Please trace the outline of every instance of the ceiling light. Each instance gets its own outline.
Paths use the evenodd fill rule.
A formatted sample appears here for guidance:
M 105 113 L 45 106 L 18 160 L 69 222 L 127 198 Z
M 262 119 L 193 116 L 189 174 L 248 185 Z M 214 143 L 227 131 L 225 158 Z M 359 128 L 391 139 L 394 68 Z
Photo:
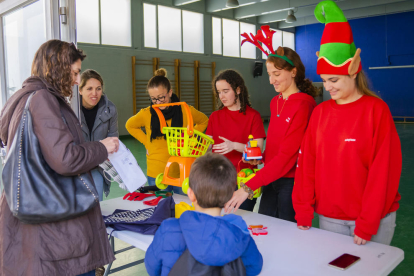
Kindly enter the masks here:
M 238 0 L 227 0 L 226 7 L 230 8 L 234 8 L 239 6 L 239 4 Z
M 294 12 L 293 10 L 289 10 L 288 13 L 288 15 L 285 20 L 287 24 L 288 23 L 292 23 L 296 21 L 296 17 L 294 16 Z

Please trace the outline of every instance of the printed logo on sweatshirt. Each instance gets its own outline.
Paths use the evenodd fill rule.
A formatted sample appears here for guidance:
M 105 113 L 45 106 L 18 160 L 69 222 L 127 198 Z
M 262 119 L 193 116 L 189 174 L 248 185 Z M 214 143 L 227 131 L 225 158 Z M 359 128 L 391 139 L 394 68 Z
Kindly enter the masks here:
M 355 139 L 347 138 L 349 139 L 345 139 L 345 142 L 354 142 L 357 140 Z
M 289 116 L 286 120 L 286 122 L 288 122 L 289 123 L 291 119 Z

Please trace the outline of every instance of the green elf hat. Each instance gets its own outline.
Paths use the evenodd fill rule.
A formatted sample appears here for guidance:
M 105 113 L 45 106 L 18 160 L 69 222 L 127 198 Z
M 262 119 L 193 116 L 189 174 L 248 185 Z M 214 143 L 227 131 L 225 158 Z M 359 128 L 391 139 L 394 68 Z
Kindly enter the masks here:
M 322 36 L 320 50 L 315 54 L 318 56 L 317 67 L 317 74 L 354 75 L 362 70 L 360 55 L 361 50 L 356 48 L 354 42 L 351 28 L 347 20 L 342 11 L 335 2 L 327 0 L 319 3 L 316 7 L 314 11 L 315 16 L 318 21 L 325 24 L 325 28 Z

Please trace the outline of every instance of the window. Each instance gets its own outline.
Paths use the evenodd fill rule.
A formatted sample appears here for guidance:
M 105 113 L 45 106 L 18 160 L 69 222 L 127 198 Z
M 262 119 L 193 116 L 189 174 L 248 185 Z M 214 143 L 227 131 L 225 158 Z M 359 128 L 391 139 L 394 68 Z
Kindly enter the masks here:
M 153 5 L 144 3 L 144 46 L 148 48 L 157 48 L 161 50 L 179 51 L 195 53 L 204 53 L 204 15 L 201 13 L 192 12 L 160 5 Z
M 255 59 L 256 57 L 256 46 L 250 43 L 244 43 L 241 47 L 241 56 L 242 58 L 246 58 Z M 240 22 L 240 34 L 246 33 L 248 34 L 252 33 L 254 36 L 256 33 L 256 26 L 253 24 L 251 24 Z
M 164 50 L 182 51 L 181 36 L 181 10 L 162 6 L 158 6 L 158 31 L 159 49 Z
M 80 1 L 76 1 L 76 15 L 77 35 L 77 40 L 80 42 L 96 44 L 100 44 L 99 29 L 99 0 L 84 0 Z
M 213 17 L 212 19 L 213 41 L 213 54 L 216 54 L 221 55 L 222 53 L 222 22 L 221 18 L 219 18 Z
M 284 47 L 288 47 L 292 49 L 293 50 L 295 50 L 295 37 L 294 33 L 287 32 L 283 32 L 283 45 Z
M 186 11 L 182 11 L 183 23 L 183 51 L 185 52 L 200 53 L 204 53 L 204 28 L 203 30 L 204 23 L 204 19 L 203 14 L 199 13 L 192 12 Z
M 130 0 L 119 0 L 115 1 L 111 0 L 101 0 L 101 24 L 102 40 L 102 44 L 111 45 L 127 46 L 131 46 L 131 4 Z
M 275 29 L 271 29 L 276 31 L 276 33 L 274 33 L 272 41 L 273 49 L 276 51 L 279 46 L 288 47 L 294 50 L 295 50 L 295 38 L 294 33 L 287 32 Z M 267 59 L 267 57 L 263 52 L 262 57 L 263 59 Z M 264 47 L 262 47 L 266 50 L 268 49 Z
M 222 19 L 223 29 L 223 54 L 224 56 L 235 57 L 240 57 L 240 28 L 239 30 L 240 25 L 238 21 L 230 20 L 226 19 Z
M 241 46 L 241 42 L 243 38 L 241 37 L 241 33 L 256 34 L 256 25 L 227 19 L 222 19 L 214 17 L 212 18 L 213 48 L 213 54 L 214 54 L 232 57 L 239 57 L 243 58 L 256 59 L 256 47 L 252 44 L 246 43 Z
M 156 5 L 152 5 L 144 3 L 144 46 L 146 47 L 153 48 L 157 48 L 157 40 L 156 19 Z
M 76 1 L 77 27 L 77 41 L 82 43 L 92 43 L 108 45 L 125 46 L 129 47 L 132 46 L 131 35 L 131 0 L 119 0 L 115 1 L 111 0 L 83 0 L 81 1 Z
M 31 67 L 34 56 L 39 47 L 46 41 L 45 18 L 44 1 L 40 0 L 8 14 L 3 17 L 3 29 L 4 49 L 6 76 L 6 88 L 7 98 L 14 94 L 17 90 L 21 88 L 23 81 L 31 75 Z
M 282 46 L 282 35 L 283 31 L 278 30 L 274 29 L 270 29 L 275 31 L 277 32 L 273 34 L 272 43 L 274 51 L 276 51 L 279 46 Z M 262 57 L 263 59 L 267 59 L 267 58 L 266 54 L 262 53 Z M 263 49 L 269 52 L 267 53 L 271 53 L 270 52 L 265 45 L 264 47 L 263 45 Z

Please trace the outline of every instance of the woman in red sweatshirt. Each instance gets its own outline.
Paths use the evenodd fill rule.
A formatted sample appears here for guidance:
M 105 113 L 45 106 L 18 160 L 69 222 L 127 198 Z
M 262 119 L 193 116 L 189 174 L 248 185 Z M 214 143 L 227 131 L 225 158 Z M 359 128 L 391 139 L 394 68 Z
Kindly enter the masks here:
M 300 151 L 293 195 L 293 200 L 298 228 L 306 231 L 310 228 L 315 210 L 319 215 L 320 228 L 326 230 L 353 236 L 355 244 L 364 244 L 370 240 L 385 244 L 390 244 L 394 233 L 396 214 L 399 204 L 400 197 L 398 189 L 402 165 L 401 144 L 390 111 L 386 103 L 380 99 L 367 86 L 367 80 L 361 68 L 359 53 L 360 49 L 356 50 L 352 40 L 352 32 L 341 11 L 332 0 L 319 3 L 316 9 L 325 11 L 325 17 L 332 19 L 327 12 L 337 10 L 336 15 L 343 15 L 338 19 L 327 22 L 322 39 L 322 44 L 317 65 L 317 72 L 322 78 L 325 88 L 330 94 L 332 99 L 321 104 L 314 110 Z M 344 47 L 338 47 L 338 37 L 333 38 L 331 31 L 338 34 L 338 27 L 344 33 L 351 33 L 350 37 L 339 38 L 342 44 L 348 43 L 350 51 L 344 51 Z
M 266 148 L 264 154 L 264 166 L 249 182 L 240 184 L 243 188 L 235 192 L 231 200 L 226 204 L 225 211 L 237 210 L 241 203 L 252 196 L 253 191 L 263 186 L 263 192 L 258 213 L 290 221 L 295 221 L 295 214 L 292 204 L 292 193 L 297 159 L 300 146 L 311 114 L 316 104 L 314 98 L 316 91 L 310 80 L 305 79 L 305 68 L 298 54 L 290 48 L 280 46 L 274 54 L 269 54 L 266 65 L 270 83 L 279 94 L 273 98 L 270 104 L 271 116 L 266 141 Z
M 240 164 L 240 169 L 249 168 L 249 164 L 241 162 L 243 152 L 246 144 L 249 140 L 249 135 L 253 135 L 254 139 L 258 142 L 258 146 L 263 150 L 263 143 L 266 135 L 260 113 L 251 107 L 248 90 L 245 84 L 243 77 L 235 70 L 228 69 L 218 73 L 213 82 L 213 87 L 219 109 L 210 115 L 206 134 L 213 138 L 215 143 L 212 148 L 213 152 L 221 154 L 227 157 L 237 169 Z M 253 211 L 256 201 L 256 197 L 251 200 L 247 199 L 240 207 L 242 210 Z

